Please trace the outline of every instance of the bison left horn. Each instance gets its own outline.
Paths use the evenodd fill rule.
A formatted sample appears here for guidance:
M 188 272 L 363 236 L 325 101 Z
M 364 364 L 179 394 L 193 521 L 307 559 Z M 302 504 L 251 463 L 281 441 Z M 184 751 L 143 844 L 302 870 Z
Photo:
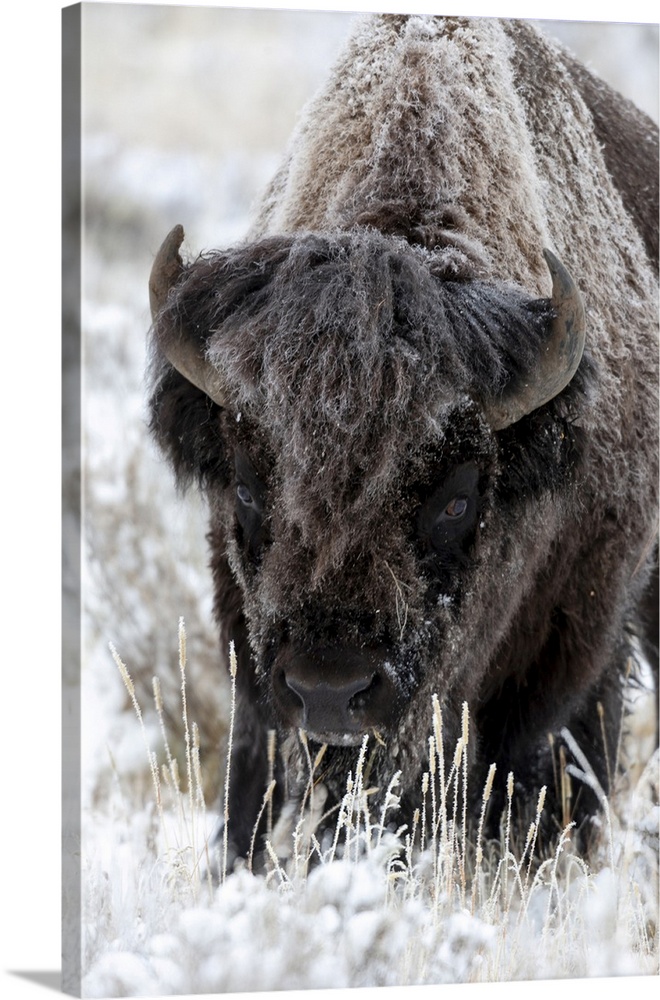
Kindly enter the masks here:
M 568 271 L 557 257 L 549 249 L 544 249 L 543 253 L 552 278 L 552 294 L 551 303 L 553 318 L 548 328 L 546 341 L 539 364 L 528 380 L 508 395 L 489 402 L 486 408 L 487 419 L 494 430 L 501 430 L 511 425 L 557 396 L 570 382 L 578 368 L 584 351 L 586 326 L 584 308 L 580 292 Z
M 203 342 L 184 327 L 175 328 L 171 325 L 157 324 L 158 317 L 167 304 L 170 291 L 177 283 L 184 271 L 184 267 L 179 251 L 184 238 L 184 228 L 179 224 L 172 229 L 163 242 L 154 260 L 149 281 L 149 293 L 152 318 L 158 346 L 171 365 L 189 381 L 222 407 L 226 405 L 227 395 L 226 387 L 221 377 L 205 356 Z

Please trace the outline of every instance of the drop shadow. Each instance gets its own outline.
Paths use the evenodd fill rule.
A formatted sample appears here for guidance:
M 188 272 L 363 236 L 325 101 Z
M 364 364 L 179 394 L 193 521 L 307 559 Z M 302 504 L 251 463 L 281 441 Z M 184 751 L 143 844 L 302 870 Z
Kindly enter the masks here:
M 8 974 L 30 981 L 45 988 L 61 993 L 62 974 L 60 970 L 52 971 L 32 970 L 26 971 L 20 970 L 7 970 Z

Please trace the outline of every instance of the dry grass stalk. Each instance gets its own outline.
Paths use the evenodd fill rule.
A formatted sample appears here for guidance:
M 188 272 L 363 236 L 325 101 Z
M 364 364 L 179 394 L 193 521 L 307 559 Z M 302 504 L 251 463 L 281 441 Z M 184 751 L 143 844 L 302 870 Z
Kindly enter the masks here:
M 275 783 L 276 736 L 276 731 L 272 729 L 268 731 L 267 742 L 267 759 L 268 765 L 267 776 L 268 786 Z M 273 810 L 272 803 L 273 799 L 272 794 L 268 797 L 267 812 L 266 834 L 269 839 L 272 839 L 273 823 Z
M 460 860 L 461 893 L 462 905 L 465 905 L 466 881 L 466 871 L 467 831 L 468 769 L 469 720 L 469 712 L 467 702 L 463 702 L 462 715 L 462 731 L 461 740 L 463 748 L 462 758 L 463 770 L 462 828 L 462 836 Z
M 387 813 L 392 806 L 398 804 L 398 798 L 394 793 L 394 789 L 398 784 L 402 773 L 398 769 L 390 780 L 383 802 L 381 810 L 380 820 L 377 826 L 377 830 L 376 849 L 380 846 L 382 840 L 382 836 L 385 829 Z
M 268 808 L 272 817 L 272 800 L 274 791 L 277 784 L 273 779 L 269 784 L 263 798 L 261 807 L 256 820 L 253 830 L 250 845 L 247 861 L 247 866 L 249 871 L 253 870 L 254 853 L 259 827 L 265 810 Z M 270 836 L 268 833 L 267 838 L 270 842 Z
M 221 876 L 222 883 L 226 881 L 227 869 L 228 846 L 229 802 L 229 792 L 231 773 L 231 756 L 233 744 L 233 737 L 235 721 L 237 660 L 233 641 L 230 641 L 229 658 L 231 685 L 231 700 L 230 719 L 227 750 L 225 776 L 224 803 L 224 811 L 223 815 L 224 821 L 222 843 L 222 853 Z
M 148 741 L 142 712 L 136 696 L 135 688 L 128 669 L 121 659 L 114 645 L 110 642 L 109 647 L 114 661 L 118 668 L 123 681 L 130 698 L 139 723 L 149 762 L 150 770 L 155 791 L 158 811 L 161 818 L 163 813 L 161 789 L 156 756 L 152 751 Z
M 483 826 L 485 818 L 486 809 L 492 792 L 492 788 L 496 771 L 496 766 L 493 762 L 490 766 L 482 794 L 482 802 L 476 840 L 475 867 L 473 874 L 471 907 L 471 911 L 474 915 L 475 910 L 476 894 L 480 871 L 483 861 L 483 848 L 482 844 Z
M 180 689 L 181 695 L 182 717 L 184 729 L 184 737 L 187 783 L 190 812 L 190 819 L 192 827 L 191 834 L 192 844 L 196 843 L 194 790 L 191 742 L 187 705 L 186 678 L 186 636 L 184 620 L 180 617 L 178 629 L 179 649 L 179 666 L 181 681 Z
M 433 721 L 433 733 L 438 761 L 439 774 L 438 781 L 440 793 L 440 802 L 439 806 L 441 821 L 440 838 L 441 848 L 444 852 L 447 835 L 447 820 L 445 774 L 445 767 L 442 712 L 437 694 L 434 693 L 432 697 Z

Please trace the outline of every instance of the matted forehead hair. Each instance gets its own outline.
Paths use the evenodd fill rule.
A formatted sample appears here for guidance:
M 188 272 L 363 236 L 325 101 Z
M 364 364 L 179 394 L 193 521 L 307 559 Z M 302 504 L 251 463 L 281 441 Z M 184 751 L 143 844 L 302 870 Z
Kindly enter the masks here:
M 402 456 L 410 457 L 431 432 L 441 435 L 437 414 L 499 395 L 536 366 L 551 313 L 550 300 L 534 298 L 519 288 L 472 278 L 473 264 L 462 250 L 453 246 L 431 251 L 363 226 L 347 232 L 286 234 L 223 251 L 205 253 L 184 267 L 154 325 L 154 340 L 167 343 L 182 330 L 203 345 L 210 370 L 226 388 L 227 405 L 262 430 L 288 482 L 287 502 L 294 511 L 310 503 L 314 494 L 344 517 L 363 495 L 366 503 L 390 488 L 402 466 Z M 580 391 L 587 364 L 569 386 L 568 396 Z
M 299 393 L 310 393 L 311 411 L 345 429 L 361 421 L 377 399 L 383 408 L 411 410 L 411 393 L 425 410 L 438 398 L 466 394 L 477 399 L 494 396 L 536 366 L 549 316 L 549 300 L 533 298 L 517 287 L 472 279 L 468 259 L 453 247 L 432 252 L 370 229 L 358 228 L 352 231 L 327 234 L 304 233 L 267 238 L 245 246 L 204 254 L 186 266 L 154 324 L 155 341 L 165 342 L 183 328 L 205 342 L 205 354 L 239 404 L 298 409 Z

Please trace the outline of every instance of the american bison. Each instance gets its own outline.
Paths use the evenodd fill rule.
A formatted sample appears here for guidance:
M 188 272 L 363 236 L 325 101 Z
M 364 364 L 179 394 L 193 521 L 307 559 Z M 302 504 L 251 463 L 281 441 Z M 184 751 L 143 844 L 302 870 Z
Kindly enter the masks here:
M 489 763 L 496 762 L 500 789 L 491 801 L 494 832 L 509 771 L 514 773 L 519 802 L 533 802 L 546 784 L 546 835 L 566 821 L 556 769 L 567 729 L 606 790 L 616 754 L 626 663 L 635 648 L 657 662 L 657 611 L 652 600 L 657 528 L 658 131 L 645 116 L 526 22 L 423 16 L 370 16 L 361 21 L 327 83 L 307 108 L 244 243 L 182 261 L 183 229 L 175 226 L 157 254 L 151 276 L 150 423 L 180 483 L 198 482 L 209 503 L 211 560 L 222 656 L 234 640 L 237 657 L 237 701 L 230 790 L 230 857 L 246 856 L 267 784 L 267 731 L 278 733 L 276 809 L 299 798 L 308 776 L 306 752 L 326 743 L 321 772 L 329 804 L 339 801 L 365 735 L 370 739 L 370 783 L 382 793 L 394 771 L 401 771 L 400 819 L 410 821 L 427 761 L 433 694 L 442 708 L 446 746 L 452 754 L 467 702 L 472 728 L 469 785 L 479 797 Z M 585 846 L 598 802 L 592 787 L 576 785 L 571 806 Z

